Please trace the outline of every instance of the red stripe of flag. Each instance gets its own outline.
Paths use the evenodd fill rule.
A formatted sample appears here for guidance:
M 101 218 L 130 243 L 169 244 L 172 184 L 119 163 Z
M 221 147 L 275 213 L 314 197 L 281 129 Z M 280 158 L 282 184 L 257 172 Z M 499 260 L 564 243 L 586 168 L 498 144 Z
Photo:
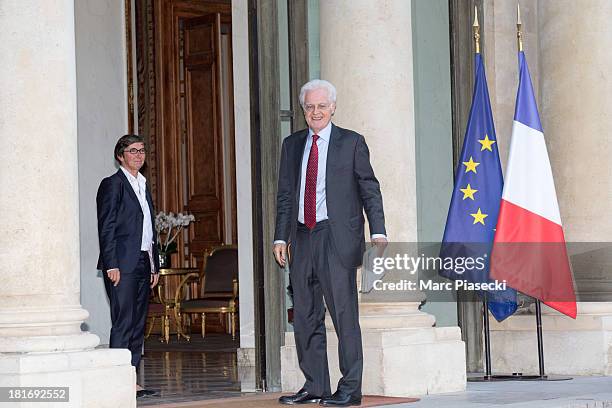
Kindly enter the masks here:
M 549 306 L 575 319 L 577 313 L 575 296 L 573 283 L 562 226 L 551 221 L 535 213 L 502 199 L 495 238 L 495 243 L 491 257 L 491 278 L 499 280 L 506 280 L 508 285 L 528 295 L 541 300 Z

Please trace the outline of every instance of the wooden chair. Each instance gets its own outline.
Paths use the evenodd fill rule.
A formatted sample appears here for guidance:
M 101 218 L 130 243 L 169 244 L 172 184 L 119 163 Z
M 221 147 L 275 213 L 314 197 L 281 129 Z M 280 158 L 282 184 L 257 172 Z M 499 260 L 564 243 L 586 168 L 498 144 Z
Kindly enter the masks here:
M 165 309 L 164 305 L 155 301 L 150 300 L 148 310 L 147 318 L 145 339 L 149 338 L 153 329 L 157 319 L 159 318 L 161 322 L 160 327 L 160 332 L 162 332 L 162 341 L 164 338 L 165 316 Z
M 147 325 L 145 339 L 149 338 L 154 327 L 158 317 L 160 320 L 160 334 L 161 332 L 160 341 L 162 342 L 169 343 L 170 335 L 170 318 L 172 317 L 171 310 L 167 303 L 166 297 L 164 296 L 165 290 L 165 281 L 160 277 L 157 286 L 151 292 L 148 309 L 147 318 Z
M 238 310 L 238 250 L 237 245 L 223 245 L 214 247 L 208 251 L 204 259 L 204 263 L 199 274 L 193 273 L 184 277 L 176 291 L 175 298 L 175 309 L 177 321 L 182 323 L 185 315 L 199 314 L 201 318 L 201 325 L 202 337 L 205 336 L 206 313 L 216 313 L 229 317 L 230 332 L 235 340 L 236 328 L 236 321 Z M 199 293 L 196 298 L 185 300 L 189 287 L 193 282 L 198 282 Z
M 158 318 L 160 319 L 160 340 L 167 343 L 169 335 L 169 321 L 168 310 L 165 305 L 163 295 L 164 287 L 164 283 L 161 279 L 156 287 L 151 291 L 149 301 L 145 334 L 145 339 L 149 338 Z

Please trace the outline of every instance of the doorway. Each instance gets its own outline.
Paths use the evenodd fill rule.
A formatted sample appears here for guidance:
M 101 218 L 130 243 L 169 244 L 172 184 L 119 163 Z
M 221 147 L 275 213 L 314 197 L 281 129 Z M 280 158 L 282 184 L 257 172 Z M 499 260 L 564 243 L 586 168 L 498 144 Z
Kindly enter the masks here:
M 233 99 L 231 0 L 135 0 L 135 38 L 137 75 L 138 133 L 146 139 L 149 153 L 146 176 L 151 188 L 157 211 L 194 214 L 195 219 L 177 240 L 177 251 L 172 255 L 171 268 L 202 268 L 207 251 L 216 246 L 237 244 L 236 186 Z M 201 337 L 202 320 L 196 314 L 186 329 L 192 333 L 190 343 L 176 335 L 176 321 L 171 321 L 170 342 L 159 342 L 161 327 L 155 325 L 145 347 L 144 383 L 149 382 L 147 371 L 158 381 L 153 387 L 164 391 L 174 399 L 203 397 L 212 392 L 240 392 L 237 370 L 236 351 L 239 346 L 238 335 L 234 341 L 226 331 L 229 325 L 222 319 L 207 318 L 205 322 L 206 337 Z M 166 305 L 160 298 L 173 299 L 180 282 L 180 276 L 167 276 L 164 281 L 163 294 L 156 299 Z M 201 281 L 191 285 L 190 298 L 201 292 Z
M 237 238 L 235 197 L 236 185 L 235 172 L 231 28 L 231 1 L 147 0 L 136 4 L 138 87 L 138 131 L 147 140 L 151 153 L 148 173 L 158 211 L 191 212 L 197 219 L 183 239 L 173 260 L 182 265 L 186 263 L 192 266 L 202 261 L 203 251 L 214 245 L 235 243 Z

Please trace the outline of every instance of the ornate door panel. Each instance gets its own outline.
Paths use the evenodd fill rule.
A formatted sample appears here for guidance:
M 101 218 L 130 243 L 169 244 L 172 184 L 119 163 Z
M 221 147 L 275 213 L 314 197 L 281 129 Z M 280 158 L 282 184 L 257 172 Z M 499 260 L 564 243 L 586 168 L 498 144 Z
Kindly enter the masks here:
M 197 221 L 191 230 L 190 245 L 192 253 L 200 253 L 208 247 L 222 243 L 224 239 L 223 142 L 221 110 L 221 23 L 220 14 L 216 13 L 202 17 L 185 19 L 183 26 L 184 105 L 184 116 L 186 136 L 186 196 L 185 209 L 195 215 Z

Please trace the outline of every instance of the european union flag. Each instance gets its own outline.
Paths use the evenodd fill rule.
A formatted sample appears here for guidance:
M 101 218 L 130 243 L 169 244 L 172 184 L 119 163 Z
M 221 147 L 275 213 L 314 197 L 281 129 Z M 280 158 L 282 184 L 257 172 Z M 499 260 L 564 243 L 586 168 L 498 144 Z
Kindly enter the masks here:
M 489 260 L 496 227 L 503 186 L 503 180 L 484 66 L 481 55 L 476 53 L 475 58 L 476 75 L 471 108 L 459 163 L 456 173 L 453 193 L 447 219 L 441 250 L 443 262 L 440 274 L 450 279 L 466 281 L 473 283 L 489 283 Z M 500 321 L 513 314 L 517 309 L 515 289 L 508 288 L 504 290 L 487 291 L 489 309 L 496 319 Z

